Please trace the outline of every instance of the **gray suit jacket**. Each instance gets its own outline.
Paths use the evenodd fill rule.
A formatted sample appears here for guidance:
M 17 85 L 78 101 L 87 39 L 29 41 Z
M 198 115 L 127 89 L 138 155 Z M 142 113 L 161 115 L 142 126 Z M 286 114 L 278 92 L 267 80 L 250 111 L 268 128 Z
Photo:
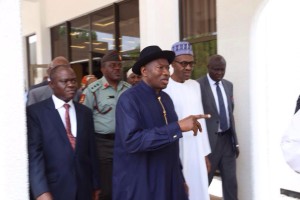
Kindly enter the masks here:
M 208 136 L 209 138 L 212 151 L 213 152 L 215 147 L 218 135 L 217 134 L 220 121 L 219 123 L 219 115 L 213 94 L 208 80 L 207 76 L 205 76 L 197 80 L 200 84 L 202 97 L 202 101 L 204 110 L 205 113 L 210 114 L 211 114 L 211 118 L 207 119 L 206 118 L 206 123 L 208 132 Z M 230 120 L 230 125 L 232 133 L 232 139 L 233 145 L 237 145 L 238 143 L 237 137 L 236 134 L 234 118 L 233 113 L 234 106 L 233 95 L 233 84 L 227 80 L 223 79 L 222 82 L 227 97 L 228 103 L 228 109 Z
M 49 98 L 52 96 L 53 92 L 50 86 L 48 85 L 44 85 L 46 86 L 40 86 L 42 87 L 35 88 L 29 91 L 28 95 L 27 106 L 31 105 Z M 78 102 L 80 97 L 81 93 L 78 89 L 77 92 L 73 100 L 77 102 Z

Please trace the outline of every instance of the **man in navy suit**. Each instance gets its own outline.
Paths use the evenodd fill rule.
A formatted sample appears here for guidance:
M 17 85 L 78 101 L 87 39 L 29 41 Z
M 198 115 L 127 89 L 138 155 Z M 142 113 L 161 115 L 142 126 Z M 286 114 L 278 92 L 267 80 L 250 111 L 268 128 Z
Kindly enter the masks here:
M 209 59 L 208 66 L 208 74 L 205 76 L 197 80 L 200 83 L 204 112 L 212 114 L 210 119 L 206 119 L 207 130 L 211 148 L 211 154 L 208 156 L 211 163 L 211 170 L 209 173 L 209 184 L 212 181 L 215 171 L 219 169 L 222 180 L 223 195 L 225 200 L 237 200 L 237 189 L 236 166 L 236 159 L 239 154 L 239 147 L 236 134 L 233 112 L 234 105 L 233 98 L 233 84 L 223 78 L 226 70 L 226 60 L 220 55 L 214 55 Z
M 96 199 L 99 192 L 99 178 L 97 172 L 94 138 L 94 128 L 92 114 L 91 110 L 84 106 L 72 101 L 73 98 L 76 93 L 77 87 L 76 76 L 73 70 L 68 66 L 58 66 L 51 71 L 49 84 L 53 91 L 53 95 L 48 99 L 27 107 L 28 144 L 29 160 L 29 177 L 31 193 L 34 198 L 38 200 L 87 200 Z

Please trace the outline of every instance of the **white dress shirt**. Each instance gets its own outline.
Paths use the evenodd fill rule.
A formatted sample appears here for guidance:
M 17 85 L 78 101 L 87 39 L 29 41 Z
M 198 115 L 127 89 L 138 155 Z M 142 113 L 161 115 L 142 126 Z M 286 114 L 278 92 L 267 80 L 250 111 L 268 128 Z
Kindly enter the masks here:
M 212 80 L 210 76 L 208 75 L 210 74 L 207 74 L 208 80 L 214 97 L 216 105 L 217 105 L 218 112 L 220 113 L 218 97 L 216 89 L 216 81 Z M 222 94 L 225 107 L 227 120 L 228 127 L 230 127 L 229 115 L 228 108 L 228 103 L 226 94 L 223 86 L 222 81 L 219 81 L 219 86 Z M 220 123 L 219 126 L 219 130 L 217 131 L 221 132 L 222 130 L 220 128 Z
M 71 131 L 73 136 L 76 137 L 77 135 L 77 123 L 75 107 L 73 101 L 74 100 L 70 100 L 70 101 L 66 103 L 70 105 L 69 110 L 70 119 L 71 127 Z M 59 114 L 64 125 L 66 128 L 65 115 L 66 109 L 63 107 L 66 102 L 58 98 L 57 98 L 53 93 L 52 98 L 54 102 L 55 107 L 59 113 Z

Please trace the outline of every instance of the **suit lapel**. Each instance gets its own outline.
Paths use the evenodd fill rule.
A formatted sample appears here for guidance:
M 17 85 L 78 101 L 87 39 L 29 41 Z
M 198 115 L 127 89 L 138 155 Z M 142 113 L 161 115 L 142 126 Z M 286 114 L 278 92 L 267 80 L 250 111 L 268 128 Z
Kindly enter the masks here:
M 232 111 L 232 101 L 231 97 L 232 98 L 229 86 L 226 82 L 222 80 L 222 83 L 226 94 L 228 106 L 229 112 L 230 114 Z
M 85 111 L 82 111 L 79 105 L 77 105 L 79 104 L 73 101 L 75 108 L 76 115 L 77 125 L 77 132 L 76 141 L 76 147 L 78 144 L 77 142 L 81 140 L 77 140 L 77 138 L 81 137 L 81 133 L 85 132 L 83 130 L 84 119 L 83 116 L 84 116 L 83 113 Z
M 212 89 L 209 83 L 207 76 L 206 76 L 204 80 L 205 87 L 204 87 L 206 91 L 206 94 L 209 95 L 205 98 L 209 99 L 211 106 L 214 111 L 214 112 L 218 114 L 218 112 L 216 102 L 213 94 Z

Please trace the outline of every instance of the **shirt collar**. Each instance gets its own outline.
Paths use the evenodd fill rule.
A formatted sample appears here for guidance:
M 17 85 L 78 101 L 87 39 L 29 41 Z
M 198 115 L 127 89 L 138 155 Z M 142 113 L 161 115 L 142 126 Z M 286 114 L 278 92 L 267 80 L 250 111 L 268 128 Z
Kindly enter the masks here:
M 215 81 L 212 79 L 211 78 L 208 73 L 207 76 L 210 86 L 211 85 L 212 86 L 216 86 L 216 81 Z M 223 85 L 222 84 L 222 80 L 220 81 L 219 82 L 219 86 Z
M 104 75 L 100 80 L 101 85 L 102 89 L 105 89 L 111 87 L 109 83 L 105 77 Z M 122 90 L 124 86 L 123 81 L 119 81 L 118 85 L 117 86 L 117 91 L 118 91 Z
M 156 96 L 160 96 L 162 92 L 162 90 L 159 91 L 159 94 L 156 94 L 156 90 L 150 86 L 145 82 L 142 80 L 141 80 L 139 84 L 148 92 L 154 94 Z
M 63 107 L 63 105 L 67 102 L 65 102 L 62 100 L 58 98 L 53 94 L 52 97 L 55 107 L 55 109 L 59 109 L 59 108 Z M 68 102 L 66 103 L 70 105 L 70 107 L 74 107 L 74 105 L 73 100 L 71 100 Z
M 106 88 L 110 87 L 110 85 L 104 75 L 100 80 L 101 85 L 102 89 L 106 89 Z

